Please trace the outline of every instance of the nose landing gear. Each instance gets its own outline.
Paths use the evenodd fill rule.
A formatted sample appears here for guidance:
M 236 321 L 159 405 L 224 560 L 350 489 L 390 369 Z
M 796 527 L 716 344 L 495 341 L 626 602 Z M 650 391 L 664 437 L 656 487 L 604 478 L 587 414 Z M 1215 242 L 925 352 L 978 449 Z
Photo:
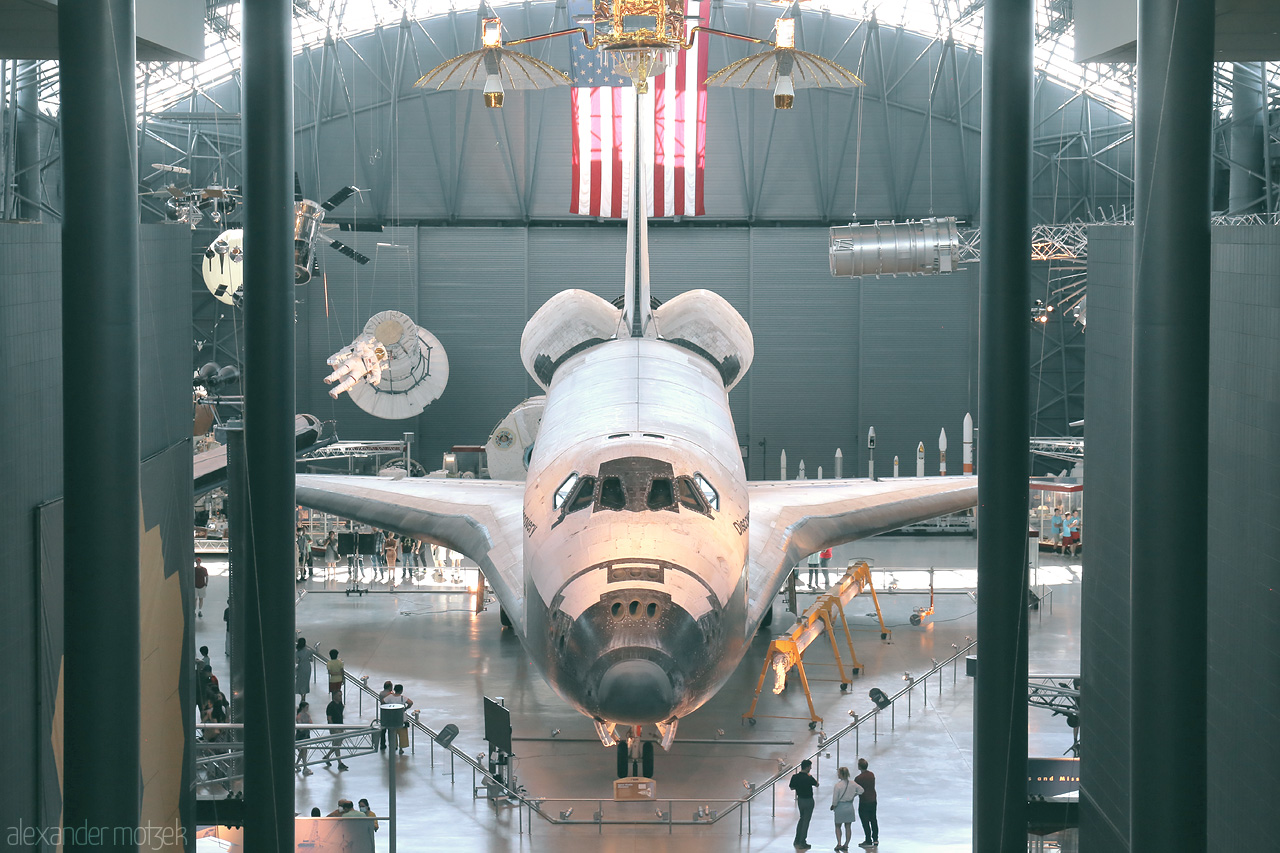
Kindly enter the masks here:
M 653 778 L 654 768 L 655 742 L 641 737 L 639 726 L 633 729 L 632 734 L 624 740 L 619 740 L 615 748 L 617 763 L 616 770 L 618 778 L 633 777 Z

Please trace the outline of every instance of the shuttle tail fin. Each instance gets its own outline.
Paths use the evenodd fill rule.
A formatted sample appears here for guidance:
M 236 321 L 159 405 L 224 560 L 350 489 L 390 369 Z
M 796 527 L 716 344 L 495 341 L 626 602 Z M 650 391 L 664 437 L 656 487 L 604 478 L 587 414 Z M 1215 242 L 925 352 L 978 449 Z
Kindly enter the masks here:
M 624 303 L 619 337 L 658 337 L 653 317 L 650 282 L 647 219 L 648 219 L 649 189 L 645 179 L 644 149 L 641 144 L 641 105 L 643 100 L 653 98 L 652 91 L 638 95 L 634 85 L 629 93 L 633 108 L 629 117 L 631 139 L 629 170 L 631 194 L 628 215 Z

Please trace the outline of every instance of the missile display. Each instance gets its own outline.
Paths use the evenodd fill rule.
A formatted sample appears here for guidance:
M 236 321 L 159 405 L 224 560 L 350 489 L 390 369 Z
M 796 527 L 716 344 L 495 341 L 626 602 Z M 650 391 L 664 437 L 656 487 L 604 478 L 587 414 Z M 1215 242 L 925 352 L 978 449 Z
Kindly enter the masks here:
M 963 466 L 962 473 L 965 475 L 973 475 L 974 471 L 973 458 L 973 421 L 970 413 L 966 413 L 963 423 L 963 455 L 962 462 Z

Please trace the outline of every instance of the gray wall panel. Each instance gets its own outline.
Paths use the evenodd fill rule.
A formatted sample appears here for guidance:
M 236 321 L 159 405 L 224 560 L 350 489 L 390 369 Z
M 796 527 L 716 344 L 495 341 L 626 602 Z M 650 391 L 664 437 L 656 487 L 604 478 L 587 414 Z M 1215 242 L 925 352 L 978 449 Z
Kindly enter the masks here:
M 38 748 L 43 742 L 39 720 L 37 673 L 57 664 L 37 664 L 38 643 L 35 617 L 40 556 L 36 539 L 36 507 L 62 496 L 64 415 L 62 394 L 61 229 L 58 225 L 0 225 L 0 362 L 9 366 L 0 376 L 0 518 L 5 518 L 5 534 L 0 537 L 0 562 L 6 595 L 0 597 L 0 647 L 5 649 L 9 685 L 0 698 L 0 766 L 0 794 L 8 805 L 9 825 L 47 826 L 50 813 L 56 818 L 58 804 L 45 802 L 46 815 L 37 814 L 36 779 L 41 773 L 47 784 L 55 769 L 37 767 Z M 143 226 L 140 233 L 140 350 L 142 430 L 141 453 L 144 458 L 175 445 L 181 448 L 191 437 L 190 362 L 172 354 L 186 352 L 191 343 L 191 232 L 181 227 Z M 85 441 L 93 441 L 96 411 L 67 412 L 67 426 Z M 166 574 L 181 572 L 189 589 L 191 545 L 167 551 Z M 170 483 L 168 493 L 191 494 L 189 457 L 182 480 Z M 187 638 L 183 660 L 190 660 L 191 644 Z
M 750 435 L 751 477 L 775 479 L 779 476 L 779 453 L 787 450 L 789 477 L 795 478 L 800 460 L 805 460 L 807 476 L 812 478 L 821 464 L 826 478 L 834 475 L 834 451 L 841 447 L 846 457 L 846 474 L 850 474 L 850 452 L 856 440 L 858 422 L 857 399 L 858 353 L 848 340 L 858 332 L 857 286 L 831 277 L 826 261 L 826 229 L 754 229 L 751 234 L 752 291 L 749 317 L 755 338 L 756 360 L 747 378 L 750 407 L 746 424 L 738 423 L 739 432 Z M 767 441 L 767 456 L 762 457 L 761 439 Z
M 456 444 L 483 444 L 500 419 L 526 396 L 525 374 L 519 358 L 519 342 L 525 321 L 526 241 L 524 229 L 482 228 L 425 228 L 420 231 L 419 254 L 421 311 L 432 319 L 427 325 L 443 343 L 450 359 L 450 381 L 444 395 L 419 418 L 421 457 L 428 468 L 439 467 L 440 453 Z
M 189 394 L 175 394 L 174 389 L 189 389 L 191 380 L 190 363 L 174 354 L 186 352 L 191 345 L 190 320 L 192 312 L 192 293 L 189 283 L 191 275 L 192 233 L 188 228 L 150 225 L 140 227 L 140 331 L 139 352 L 143 410 L 141 442 L 142 458 L 147 458 L 167 448 L 178 438 L 192 436 L 192 406 Z
M 1132 228 L 1096 227 L 1089 229 L 1089 331 L 1086 337 L 1088 379 L 1085 401 L 1088 458 L 1085 497 L 1087 512 L 1082 533 L 1084 569 L 1082 588 L 1081 669 L 1085 689 L 1082 698 L 1082 849 L 1109 851 L 1126 850 L 1129 827 L 1130 654 L 1129 633 L 1130 478 L 1132 329 L 1131 322 L 1133 259 Z
M 1273 841 L 1273 771 L 1280 758 L 1280 520 L 1280 353 L 1280 228 L 1255 226 L 1213 229 L 1213 285 L 1210 323 L 1209 572 L 1209 778 L 1208 793 L 1209 835 L 1216 850 L 1264 848 Z
M 33 698 L 40 694 L 37 682 L 35 611 L 38 558 L 35 539 L 35 507 L 62 493 L 61 302 L 61 228 L 57 225 L 0 225 L 0 360 L 9 367 L 0 373 L 0 478 L 0 508 L 6 529 L 0 540 L 0 559 L 6 591 L 0 598 L 0 641 L 8 661 L 9 688 L 0 692 L 0 729 L 7 733 L 0 743 L 0 793 L 8 807 L 10 825 L 25 817 L 27 824 L 38 825 L 36 784 L 39 737 L 37 709 Z
M 654 296 L 665 301 L 685 291 L 696 289 L 708 289 L 722 296 L 745 318 L 749 310 L 752 286 L 749 256 L 750 231 L 744 228 L 690 229 L 675 227 L 650 229 L 651 263 L 651 287 Z M 730 405 L 740 444 L 746 444 L 751 382 L 751 371 L 730 394 Z
M 623 293 L 623 276 L 625 272 L 625 229 L 619 227 L 557 228 L 528 228 L 528 292 L 525 305 L 527 319 L 556 294 L 567 289 L 586 290 L 610 301 Z M 544 392 L 527 374 L 516 355 L 516 360 L 506 368 L 525 378 L 525 396 L 534 396 Z M 517 335 L 523 332 L 523 325 Z
M 861 285 L 861 325 L 859 335 L 860 395 L 857 455 L 859 476 L 866 475 L 868 427 L 876 427 L 876 475 L 891 477 L 893 456 L 899 456 L 901 476 L 915 476 L 917 443 L 924 441 L 927 476 L 939 473 L 938 433 L 945 428 L 948 440 L 948 474 L 962 472 L 962 430 L 964 414 L 972 412 L 977 426 L 977 354 L 974 350 L 972 328 L 976 323 L 977 269 L 976 264 L 951 276 L 904 278 L 863 278 Z
M 1213 228 L 1210 334 L 1208 585 L 1208 775 L 1205 785 L 1211 850 L 1259 849 L 1271 845 L 1271 770 L 1280 759 L 1280 624 L 1276 582 L 1280 572 L 1280 494 L 1275 485 L 1280 474 L 1280 297 L 1275 285 L 1280 269 L 1280 233 L 1273 227 Z M 1130 725 L 1130 685 L 1128 620 L 1130 547 L 1142 547 L 1130 526 L 1129 405 L 1133 236 L 1131 228 L 1090 228 L 1086 435 L 1089 450 L 1085 566 L 1082 605 L 1082 793 L 1081 849 L 1127 851 Z M 1169 566 L 1170 583 L 1178 583 L 1178 566 Z M 1172 495 L 1168 510 L 1177 512 L 1177 495 Z

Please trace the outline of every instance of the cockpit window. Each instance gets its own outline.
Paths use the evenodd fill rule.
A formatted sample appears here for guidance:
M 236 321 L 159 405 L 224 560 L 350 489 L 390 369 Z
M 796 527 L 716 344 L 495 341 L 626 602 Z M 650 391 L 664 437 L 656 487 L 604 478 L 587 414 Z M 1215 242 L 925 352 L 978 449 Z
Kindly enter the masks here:
M 616 476 L 609 476 L 601 479 L 600 504 L 603 508 L 613 510 L 622 510 L 626 508 L 626 497 L 621 478 Z
M 700 473 L 695 475 L 695 481 L 707 503 L 713 510 L 719 511 L 719 502 L 718 493 L 710 483 Z
M 596 478 L 589 476 L 583 476 L 565 510 L 565 514 L 572 513 L 591 506 L 593 501 L 596 482 Z
M 570 475 L 563 482 L 556 491 L 553 498 L 553 508 L 558 509 L 562 506 L 572 492 L 579 479 L 579 475 L 575 472 Z
M 651 482 L 647 498 L 647 506 L 649 510 L 673 509 L 675 504 L 671 479 L 665 478 L 656 478 Z
M 698 512 L 708 514 L 708 509 L 690 477 L 679 477 L 677 483 L 679 504 L 684 508 Z

